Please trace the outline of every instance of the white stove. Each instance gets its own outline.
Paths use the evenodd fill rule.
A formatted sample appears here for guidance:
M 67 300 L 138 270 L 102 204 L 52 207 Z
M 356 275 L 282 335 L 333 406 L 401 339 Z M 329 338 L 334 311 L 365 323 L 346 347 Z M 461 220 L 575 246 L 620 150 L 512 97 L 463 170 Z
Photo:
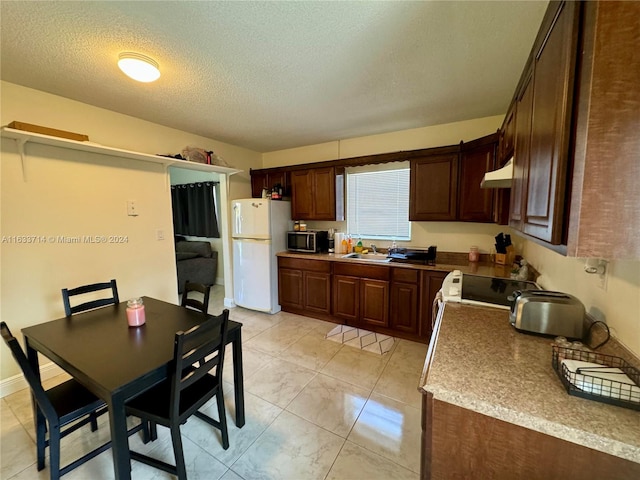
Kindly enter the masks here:
M 450 302 L 486 306 L 495 308 L 510 309 L 510 302 L 508 299 L 516 290 L 539 290 L 540 288 L 535 282 L 515 280 L 511 279 L 468 274 L 464 274 L 459 270 L 455 270 L 444 278 L 442 289 L 443 301 Z

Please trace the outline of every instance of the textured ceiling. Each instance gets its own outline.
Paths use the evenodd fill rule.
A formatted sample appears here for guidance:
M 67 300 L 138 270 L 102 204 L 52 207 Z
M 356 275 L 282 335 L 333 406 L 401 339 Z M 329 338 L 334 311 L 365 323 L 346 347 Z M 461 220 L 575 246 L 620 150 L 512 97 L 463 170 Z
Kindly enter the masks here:
M 548 2 L 444 1 L 398 2 L 212 2 L 178 1 L 137 2 L 99 1 L 14 2 L 2 0 L 1 4 L 1 75 L 4 80 L 262 152 L 505 113 Z M 153 57 L 160 65 L 162 77 L 154 84 L 140 84 L 125 77 L 116 66 L 119 52 L 134 51 Z

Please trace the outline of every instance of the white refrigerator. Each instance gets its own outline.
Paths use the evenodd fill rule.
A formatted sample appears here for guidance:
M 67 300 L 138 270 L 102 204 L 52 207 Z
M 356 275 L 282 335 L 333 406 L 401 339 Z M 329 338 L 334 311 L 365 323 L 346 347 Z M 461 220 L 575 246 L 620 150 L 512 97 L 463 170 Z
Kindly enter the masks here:
M 278 300 L 278 278 L 276 253 L 286 250 L 287 231 L 291 230 L 291 202 L 267 199 L 250 198 L 231 201 L 234 303 L 245 308 L 274 314 L 281 310 Z

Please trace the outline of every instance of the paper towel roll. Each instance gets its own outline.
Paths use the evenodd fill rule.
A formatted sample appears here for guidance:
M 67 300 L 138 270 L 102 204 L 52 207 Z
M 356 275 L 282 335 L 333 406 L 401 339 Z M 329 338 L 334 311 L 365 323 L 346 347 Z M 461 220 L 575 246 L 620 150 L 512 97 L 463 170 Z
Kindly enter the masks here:
M 338 254 L 342 254 L 343 252 L 342 241 L 344 238 L 345 234 L 341 232 L 336 232 L 334 235 L 334 245 L 335 253 Z

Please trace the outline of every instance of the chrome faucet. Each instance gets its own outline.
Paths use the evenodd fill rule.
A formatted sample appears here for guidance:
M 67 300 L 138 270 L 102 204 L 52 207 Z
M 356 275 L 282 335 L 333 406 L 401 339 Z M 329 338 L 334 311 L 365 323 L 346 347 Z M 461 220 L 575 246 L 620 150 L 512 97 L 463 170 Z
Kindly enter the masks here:
M 373 252 L 373 254 L 376 254 L 377 252 L 377 248 L 375 244 L 371 244 L 370 246 Z

